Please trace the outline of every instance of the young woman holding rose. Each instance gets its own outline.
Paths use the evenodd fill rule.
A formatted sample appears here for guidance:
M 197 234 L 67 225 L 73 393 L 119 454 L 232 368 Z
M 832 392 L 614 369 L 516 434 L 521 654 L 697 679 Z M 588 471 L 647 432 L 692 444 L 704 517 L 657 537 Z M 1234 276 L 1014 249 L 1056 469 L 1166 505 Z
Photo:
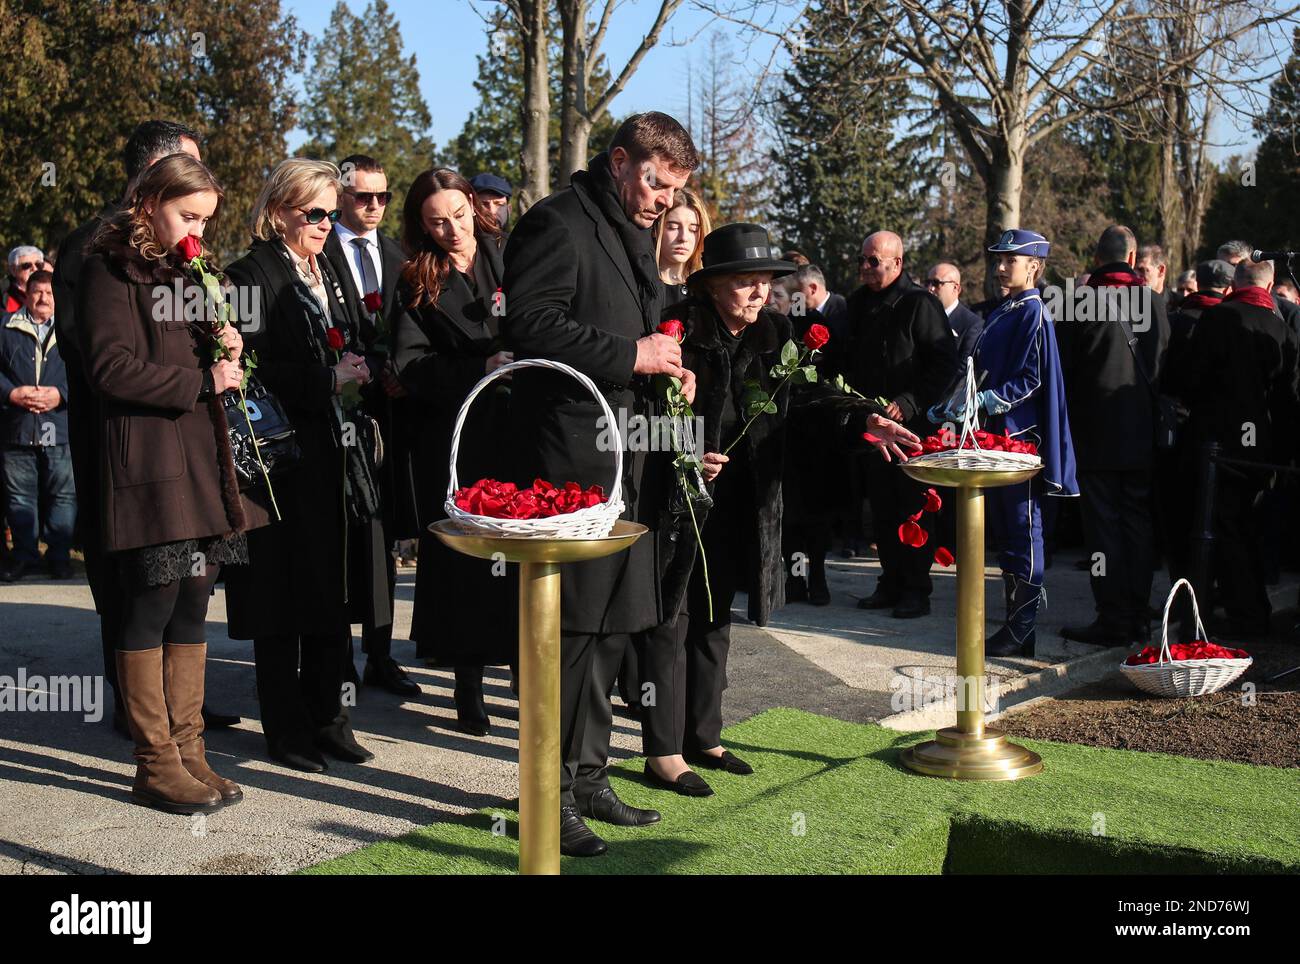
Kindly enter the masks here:
M 494 562 L 469 558 L 448 548 L 426 530 L 431 522 L 444 518 L 452 432 L 462 401 L 481 378 L 514 359 L 500 338 L 502 257 L 497 244 L 499 226 L 475 205 L 472 187 L 457 172 L 443 169 L 422 172 L 408 190 L 403 210 L 402 242 L 409 258 L 399 282 L 398 303 L 406 309 L 395 321 L 395 364 L 414 406 L 413 467 L 420 540 L 411 638 L 417 643 L 417 654 L 454 669 L 458 730 L 480 737 L 491 731 L 482 686 L 484 665 L 515 663 L 517 648 L 517 582 L 512 573 L 494 572 Z M 499 378 L 475 400 L 461 433 L 457 475 L 467 487 L 482 478 L 507 478 L 508 472 L 500 445 L 508 430 L 509 380 Z
M 1036 614 L 1041 600 L 1044 563 L 1041 496 L 1078 496 L 1074 458 L 1054 326 L 1038 290 L 1050 244 L 1040 233 L 1018 229 L 1005 232 L 988 250 L 998 256 L 996 275 L 1003 299 L 989 312 L 973 352 L 977 383 L 985 387 L 977 395 L 977 406 L 986 414 L 985 427 L 989 432 L 1007 435 L 1036 444 L 1044 469 L 1029 482 L 987 490 L 986 499 L 993 538 L 1000 546 L 999 561 L 1005 583 L 1006 623 L 987 641 L 986 656 L 1034 655 Z M 959 406 L 931 416 L 932 421 L 959 420 L 966 413 Z
M 357 406 L 359 392 L 379 369 L 379 360 L 367 361 L 359 323 L 322 249 L 338 216 L 339 170 L 332 164 L 294 157 L 277 165 L 258 197 L 252 216 L 253 246 L 227 273 L 234 283 L 256 291 L 261 313 L 246 325 L 248 349 L 257 354 L 257 374 L 280 401 L 293 424 L 302 458 L 274 483 L 281 520 L 250 537 L 251 566 L 227 582 L 230 636 L 253 640 L 263 727 L 271 758 L 299 771 L 318 772 L 327 768 L 321 752 L 348 762 L 364 762 L 374 756 L 356 742 L 341 695 L 353 622 L 381 626 L 391 620 L 373 439 L 365 417 Z
M 636 639 L 643 680 L 654 685 L 655 703 L 642 711 L 647 776 L 656 784 L 685 795 L 702 796 L 712 792 L 690 765 L 748 775 L 753 769 L 721 745 L 721 697 L 726 685 L 732 602 L 737 591 L 748 590 L 750 618 L 760 626 L 784 603 L 785 571 L 782 549 L 782 485 L 789 389 L 770 373 L 792 335 L 791 320 L 766 305 L 772 280 L 794 271 L 796 265 L 781 260 L 764 228 L 742 222 L 717 229 L 704 240 L 702 267 L 689 276 L 690 298 L 666 309 L 663 316 L 684 325 L 683 365 L 697 375 L 693 413 L 703 420 L 702 458 L 713 501 L 705 519 L 678 513 L 660 525 L 661 592 L 668 621 Z M 850 402 L 889 447 L 916 437 L 880 416 L 873 403 Z M 778 410 L 751 420 L 744 408 L 745 382 L 757 382 Z M 825 345 L 825 328 L 810 329 L 805 351 Z M 708 574 L 697 550 L 694 525 L 699 524 Z
M 200 248 L 204 231 L 220 211 L 223 190 L 204 165 L 185 153 L 164 156 L 139 178 L 124 208 L 98 229 L 91 242 L 77 289 L 79 315 L 94 321 L 79 328 L 87 378 L 98 399 L 95 417 L 101 442 L 99 471 L 103 548 L 114 555 L 121 582 L 124 620 L 115 664 L 138 767 L 131 795 L 141 803 L 174 813 L 207 813 L 243 799 L 240 787 L 214 773 L 206 761 L 202 717 L 206 652 L 205 621 L 210 593 L 221 566 L 248 562 L 245 531 L 267 519 L 239 494 L 221 395 L 240 385 L 243 342 L 235 328 L 186 318 L 186 304 L 203 297 L 180 246 Z M 226 346 L 230 360 L 213 361 L 216 339 Z

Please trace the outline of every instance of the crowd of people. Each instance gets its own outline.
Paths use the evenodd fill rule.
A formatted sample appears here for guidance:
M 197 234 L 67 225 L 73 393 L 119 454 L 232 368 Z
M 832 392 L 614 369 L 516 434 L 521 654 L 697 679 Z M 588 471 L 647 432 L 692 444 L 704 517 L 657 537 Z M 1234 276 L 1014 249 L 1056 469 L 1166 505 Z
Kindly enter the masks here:
M 626 516 L 651 530 L 625 553 L 569 567 L 563 584 L 561 709 L 562 851 L 589 857 L 607 848 L 585 819 L 638 827 L 661 816 L 618 800 L 606 777 L 616 688 L 641 722 L 648 780 L 670 793 L 710 795 L 704 771 L 753 772 L 721 739 L 733 600 L 741 592 L 757 625 L 788 602 L 830 603 L 825 564 L 837 530 L 847 547 L 875 542 L 881 575 L 857 605 L 905 620 L 929 614 L 935 545 L 952 545 L 950 512 L 923 512 L 932 495 L 896 467 L 942 425 L 967 423 L 966 368 L 974 366 L 979 424 L 1036 446 L 1044 468 L 1032 481 L 990 493 L 991 538 L 1006 582 L 1004 626 L 988 641 L 989 655 L 1031 655 L 1059 499 L 1076 495 L 1097 615 L 1066 637 L 1113 647 L 1148 641 L 1153 572 L 1162 558 L 1176 578 L 1191 567 L 1191 477 L 1206 441 L 1231 461 L 1214 503 L 1217 593 L 1237 636 L 1267 629 L 1267 533 L 1287 507 L 1273 495 L 1300 407 L 1300 314 L 1294 284 L 1236 240 L 1168 285 L 1164 253 L 1119 224 L 1103 231 L 1080 289 L 1142 294 L 1140 311 L 1112 320 L 1053 317 L 1044 276 L 1051 240 L 1017 227 L 992 243 L 999 297 L 966 304 L 960 267 L 945 260 L 914 276 L 899 234 L 874 230 L 861 244 L 857 290 L 842 296 L 799 251 L 781 251 L 760 224 L 714 225 L 688 182 L 700 159 L 689 133 L 669 115 L 649 111 L 624 121 L 606 150 L 510 225 L 511 184 L 496 174 L 427 169 L 408 186 L 395 234 L 381 228 L 392 194 L 381 158 L 285 159 L 270 174 L 248 218 L 251 247 L 223 268 L 201 242 L 226 200 L 196 132 L 165 120 L 142 123 L 127 142 L 122 199 L 68 236 L 50 258 L 30 244 L 12 249 L 0 343 L 5 509 L 13 542 L 0 575 L 12 582 L 41 566 L 66 579 L 71 546 L 81 547 L 101 627 L 105 673 L 115 695 L 114 724 L 135 741 L 137 801 L 176 813 L 205 813 L 240 800 L 242 790 L 206 763 L 204 729 L 237 722 L 205 706 L 206 612 L 217 579 L 224 581 L 230 638 L 251 641 L 268 757 L 307 773 L 374 757 L 353 734 L 349 682 L 416 698 L 421 690 L 392 655 L 396 544 L 419 539 L 411 639 L 417 656 L 454 672 L 457 728 L 480 737 L 493 728 L 483 696 L 483 667 L 516 662 L 517 588 L 513 572 L 452 552 L 427 532 L 445 513 L 453 428 L 464 398 L 484 376 L 517 359 L 553 358 L 589 376 L 616 414 L 652 416 L 663 410 L 655 376 L 674 376 L 702 424 L 702 495 L 688 512 L 670 451 L 628 450 L 621 482 Z M 474 401 L 459 437 L 458 477 L 609 484 L 601 407 L 578 382 L 534 367 L 505 373 Z M 783 391 L 773 371 L 789 341 L 809 348 L 819 377 Z M 278 419 L 288 428 L 269 463 L 243 443 Z M 771 400 L 761 418 L 748 414 L 755 390 Z M 366 667 L 357 675 L 352 640 L 357 624 Z M 908 522 L 934 538 L 902 541 Z

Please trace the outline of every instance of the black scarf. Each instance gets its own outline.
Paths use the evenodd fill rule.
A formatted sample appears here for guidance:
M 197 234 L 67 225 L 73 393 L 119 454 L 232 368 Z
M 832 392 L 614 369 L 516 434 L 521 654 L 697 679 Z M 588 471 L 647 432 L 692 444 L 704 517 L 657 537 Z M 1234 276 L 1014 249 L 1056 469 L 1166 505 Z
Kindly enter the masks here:
M 597 204 L 618 235 L 628 257 L 637 284 L 645 331 L 652 333 L 659 323 L 663 289 L 649 229 L 641 229 L 626 214 L 609 165 L 609 156 L 606 152 L 598 155 L 590 161 L 586 172 L 575 172 L 573 179 L 578 180 Z

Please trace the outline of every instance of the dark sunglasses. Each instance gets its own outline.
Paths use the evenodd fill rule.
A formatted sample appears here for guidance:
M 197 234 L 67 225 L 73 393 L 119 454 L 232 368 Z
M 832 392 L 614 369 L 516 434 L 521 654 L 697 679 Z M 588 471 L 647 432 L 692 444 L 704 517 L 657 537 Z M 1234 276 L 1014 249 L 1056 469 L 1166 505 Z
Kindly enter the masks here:
M 309 210 L 299 209 L 300 213 L 303 213 L 307 222 L 314 225 L 319 223 L 323 220 L 328 218 L 331 225 L 337 222 L 342 212 L 338 209 L 327 211 L 321 208 L 314 208 Z
M 882 259 L 875 256 L 858 255 L 858 265 L 869 264 L 873 269 L 888 261 L 896 260 L 894 257 Z
M 373 201 L 377 201 L 380 206 L 386 206 L 392 199 L 392 191 L 374 192 L 359 192 L 350 190 L 345 192 L 355 199 L 357 203 L 364 206 L 368 205 Z
M 924 283 L 927 288 L 940 288 L 946 284 L 952 284 L 956 286 L 957 282 L 949 280 L 929 279 Z
M 15 266 L 17 271 L 23 271 L 34 270 L 40 267 L 40 262 L 32 262 L 30 263 L 20 263 Z

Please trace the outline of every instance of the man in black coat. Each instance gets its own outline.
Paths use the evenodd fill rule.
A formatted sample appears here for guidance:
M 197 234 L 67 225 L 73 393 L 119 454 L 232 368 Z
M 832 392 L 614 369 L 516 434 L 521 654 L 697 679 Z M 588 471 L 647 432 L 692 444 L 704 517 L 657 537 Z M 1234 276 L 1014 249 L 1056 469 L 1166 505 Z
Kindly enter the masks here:
M 533 205 L 517 223 L 505 250 L 503 335 L 518 359 L 546 358 L 566 363 L 592 379 L 620 421 L 656 413 L 649 377 L 660 372 L 682 378 L 688 397 L 694 397 L 694 377 L 682 367 L 680 346 L 670 337 L 656 333 L 663 291 L 648 231 L 699 162 L 689 135 L 671 116 L 652 112 L 630 116 L 612 139 L 609 150 L 572 175 L 570 186 Z M 561 845 L 563 854 L 593 856 L 606 851 L 605 843 L 585 826 L 582 815 L 624 826 L 657 822 L 659 814 L 623 805 L 610 789 L 604 767 L 582 766 L 582 759 L 607 758 L 612 714 L 609 698 L 630 634 L 656 627 L 663 617 L 659 592 L 656 527 L 671 460 L 667 453 L 627 452 L 623 480 L 612 480 L 609 432 L 597 402 L 573 379 L 554 372 L 522 371 L 515 376 L 511 402 L 520 479 L 540 476 L 559 485 L 571 481 L 584 485 L 622 486 L 626 518 L 649 525 L 651 531 L 624 553 L 567 567 L 563 579 L 561 699 Z
M 1076 457 L 1083 526 L 1097 616 L 1090 625 L 1063 628 L 1064 638 L 1101 645 L 1121 646 L 1147 639 L 1148 611 L 1154 563 L 1151 493 L 1157 410 L 1155 399 L 1169 341 L 1169 325 L 1163 297 L 1151 291 L 1134 268 L 1138 246 L 1132 230 L 1115 224 L 1103 232 L 1095 250 L 1095 265 L 1087 282 L 1057 322 L 1057 336 Z M 1082 304 L 1094 306 L 1085 316 Z
M 886 414 L 924 438 L 931 430 L 926 411 L 941 400 L 956 371 L 956 345 L 941 302 L 913 282 L 903 270 L 903 246 L 898 234 L 881 230 L 864 239 L 860 261 L 864 284 L 847 299 L 852 336 L 846 352 L 839 356 L 842 370 L 852 387 L 867 397 L 882 397 L 889 402 Z M 859 601 L 859 609 L 891 608 L 895 618 L 915 618 L 929 613 L 932 586 L 929 572 L 935 546 L 928 543 L 921 547 L 906 546 L 898 539 L 898 527 L 925 504 L 924 486 L 904 474 L 895 464 L 864 456 L 866 485 L 882 572 L 874 594 Z M 923 514 L 919 523 L 929 531 L 929 514 Z
M 119 209 L 115 204 L 70 233 L 61 243 L 54 271 L 55 328 L 68 379 L 68 434 L 77 501 L 76 542 L 82 546 L 88 582 L 100 621 L 105 677 L 114 694 L 114 726 L 126 737 L 126 716 L 117 693 L 116 653 L 122 625 L 121 590 L 113 558 L 101 549 L 99 465 L 96 400 L 84 373 L 78 329 L 85 320 L 76 316 L 76 289 L 85 258 L 85 248 L 104 220 Z M 200 160 L 199 135 L 190 128 L 169 121 L 151 120 L 136 126 L 123 150 L 127 182 L 124 197 L 137 177 L 152 164 L 171 153 L 185 152 Z M 233 726 L 240 718 L 210 713 L 204 706 L 205 726 Z
M 400 486 L 401 479 L 410 477 L 406 469 L 409 449 L 403 437 L 406 392 L 393 369 L 391 337 L 398 280 L 405 259 L 399 244 L 378 230 L 391 196 L 383 166 L 372 157 L 355 153 L 339 162 L 345 187 L 339 196 L 340 216 L 326 242 L 324 253 L 341 282 L 345 295 L 359 321 L 361 341 L 370 347 L 366 357 L 377 378 L 362 391 L 365 412 L 376 419 L 387 450 L 379 481 L 383 494 L 384 560 L 380 560 L 389 575 L 389 612 L 393 609 L 396 575 L 391 546 L 411 525 L 398 523 L 401 507 L 410 505 L 409 486 Z M 399 696 L 419 696 L 420 688 L 391 656 L 392 620 L 376 627 L 370 620 L 362 623 L 362 645 L 367 657 L 363 683 L 378 686 Z M 373 292 L 379 292 L 380 303 L 375 306 Z
M 1267 633 L 1271 607 L 1265 587 L 1262 545 L 1268 527 L 1277 527 L 1278 520 L 1259 510 L 1261 498 L 1274 481 L 1269 469 L 1248 467 L 1240 462 L 1284 464 L 1295 454 L 1294 426 L 1300 414 L 1300 340 L 1274 309 L 1272 293 L 1273 263 L 1242 260 L 1235 268 L 1232 291 L 1218 306 L 1207 309 L 1193 331 L 1188 351 L 1188 382 L 1200 388 L 1191 398 L 1192 444 L 1218 442 L 1225 458 L 1236 460 L 1219 471 L 1214 506 L 1215 555 L 1214 572 L 1229 623 L 1220 629 L 1229 638 Z
M 984 318 L 960 301 L 962 286 L 960 271 L 955 264 L 940 261 L 928 271 L 925 287 L 938 298 L 948 318 L 949 325 L 957 341 L 957 362 L 959 375 L 964 369 L 965 361 L 973 352 L 983 328 Z

